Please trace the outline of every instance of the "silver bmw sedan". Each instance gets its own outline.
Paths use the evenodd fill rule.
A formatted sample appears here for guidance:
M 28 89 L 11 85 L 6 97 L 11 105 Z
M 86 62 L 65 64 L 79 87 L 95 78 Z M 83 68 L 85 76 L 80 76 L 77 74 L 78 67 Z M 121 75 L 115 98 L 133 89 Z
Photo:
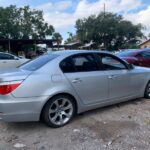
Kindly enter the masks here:
M 75 115 L 85 111 L 112 104 L 118 103 L 132 99 L 143 97 L 150 98 L 150 69 L 140 67 L 136 67 L 107 52 L 79 50 L 81 51 L 71 50 L 73 51 L 63 51 L 53 52 L 35 59 L 23 65 L 16 69 L 10 70 L 0 71 L 0 120 L 12 122 L 38 121 L 42 118 L 47 125 L 53 127 L 60 127 L 66 125 Z

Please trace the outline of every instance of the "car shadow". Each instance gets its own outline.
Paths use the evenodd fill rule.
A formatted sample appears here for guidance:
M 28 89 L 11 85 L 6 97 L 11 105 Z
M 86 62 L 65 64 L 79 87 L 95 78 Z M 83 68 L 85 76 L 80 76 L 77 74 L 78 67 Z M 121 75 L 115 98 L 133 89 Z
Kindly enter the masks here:
M 113 104 L 111 105 L 98 108 L 84 112 L 76 116 L 73 120 L 73 122 L 77 120 L 81 119 L 85 117 L 94 115 L 96 112 L 97 114 L 100 113 L 98 114 L 103 113 L 109 111 L 116 108 L 120 108 L 121 109 L 123 107 L 130 105 L 138 105 L 146 102 L 147 101 L 146 99 L 138 98 L 136 99 L 130 100 L 128 101 L 115 104 Z
M 92 110 L 82 113 L 78 115 L 72 120 L 71 124 L 76 123 L 74 122 L 79 121 L 83 119 L 84 118 L 91 116 L 95 114 L 98 114 L 106 112 L 117 107 L 118 108 L 124 107 L 130 105 L 137 105 L 143 103 L 147 102 L 146 101 L 146 99 L 135 99 L 133 100 L 132 100 L 116 104 L 103 107 Z M 6 123 L 2 122 L 0 125 L 0 129 L 1 128 L 5 126 L 7 129 L 11 130 L 15 130 L 19 132 L 19 131 L 23 131 L 23 132 L 31 130 L 31 131 L 34 130 L 48 129 L 47 128 L 53 129 L 47 126 L 41 121 L 39 122 L 29 122 L 13 123 Z

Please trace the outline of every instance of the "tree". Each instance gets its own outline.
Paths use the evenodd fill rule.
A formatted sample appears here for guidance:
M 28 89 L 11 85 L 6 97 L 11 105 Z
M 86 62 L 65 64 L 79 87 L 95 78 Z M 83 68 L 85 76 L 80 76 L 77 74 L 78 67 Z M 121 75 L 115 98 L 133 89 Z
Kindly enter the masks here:
M 60 33 L 56 32 L 54 33 L 53 34 L 52 39 L 57 40 L 57 43 L 61 44 L 63 39 Z
M 72 34 L 74 33 L 68 32 L 69 37 L 66 39 L 64 43 L 67 44 L 75 41 L 76 40 L 76 36 L 74 35 Z
M 1 7 L 0 8 L 0 38 L 3 38 L 8 39 L 6 38 L 13 39 L 44 39 L 47 37 L 45 36 L 50 36 L 53 34 L 54 30 L 53 26 L 52 25 L 48 25 L 48 23 L 44 22 L 43 16 L 43 12 L 38 10 L 33 9 L 33 10 L 28 6 L 26 6 L 19 8 L 13 5 L 9 5 L 11 6 L 5 8 Z
M 60 33 L 56 32 L 55 32 L 52 37 L 52 39 L 56 40 L 57 42 L 58 48 L 59 50 L 59 45 L 61 44 L 63 39 Z
M 148 35 L 148 40 L 150 37 L 150 32 Z
M 78 19 L 76 22 L 76 26 L 75 26 L 77 30 L 76 33 L 77 33 L 77 37 L 84 43 L 89 42 L 91 41 L 96 43 L 97 45 L 101 45 L 103 44 L 105 48 L 110 50 L 123 48 L 127 48 L 131 46 L 131 45 L 135 45 L 138 40 L 143 37 L 143 34 L 141 30 L 143 29 L 142 25 L 141 24 L 133 25 L 130 21 L 124 20 L 122 16 L 111 13 L 106 12 L 106 13 L 103 12 L 98 15 L 93 15 L 83 19 Z

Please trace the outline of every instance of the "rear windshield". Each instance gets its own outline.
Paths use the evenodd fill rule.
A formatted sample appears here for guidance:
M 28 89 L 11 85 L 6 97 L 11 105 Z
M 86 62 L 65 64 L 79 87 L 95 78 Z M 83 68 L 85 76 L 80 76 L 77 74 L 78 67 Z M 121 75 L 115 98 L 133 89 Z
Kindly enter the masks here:
M 122 57 L 130 57 L 134 55 L 136 53 L 133 51 L 126 51 L 118 53 L 117 52 L 117 56 Z
M 21 69 L 30 71 L 34 71 L 40 68 L 50 61 L 59 56 L 60 55 L 53 54 L 49 54 L 51 55 L 44 55 L 30 61 L 24 64 L 19 67 Z

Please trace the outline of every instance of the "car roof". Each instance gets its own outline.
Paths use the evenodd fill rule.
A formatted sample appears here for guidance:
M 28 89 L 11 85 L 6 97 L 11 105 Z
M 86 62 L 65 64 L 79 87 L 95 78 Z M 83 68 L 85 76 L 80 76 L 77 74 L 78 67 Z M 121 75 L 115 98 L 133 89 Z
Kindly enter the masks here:
M 64 55 L 71 55 L 76 54 L 89 53 L 103 53 L 112 54 L 112 53 L 108 51 L 94 50 L 63 50 L 59 51 L 52 52 L 53 54 Z M 49 54 L 51 54 L 50 52 Z
M 150 51 L 150 48 L 145 48 L 143 49 L 140 50 L 146 51 Z

